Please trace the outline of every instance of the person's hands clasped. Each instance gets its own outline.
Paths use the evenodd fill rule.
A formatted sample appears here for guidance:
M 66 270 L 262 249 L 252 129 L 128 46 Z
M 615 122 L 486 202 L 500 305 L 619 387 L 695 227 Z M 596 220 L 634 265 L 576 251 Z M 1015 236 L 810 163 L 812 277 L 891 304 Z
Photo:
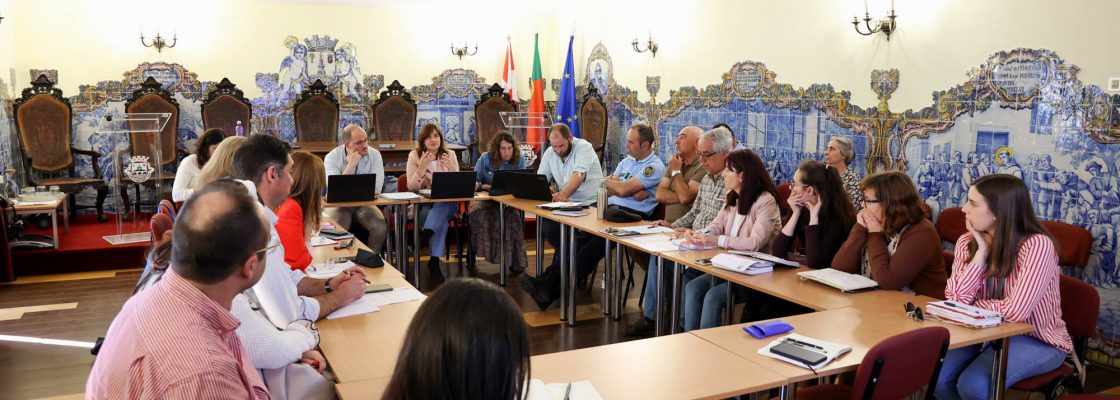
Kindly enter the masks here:
M 331 279 L 331 286 L 335 292 L 340 293 L 346 303 L 350 303 L 358 300 L 364 295 L 365 287 L 364 274 L 360 275 L 351 274 L 344 272 Z
M 802 194 L 792 194 L 788 197 L 787 202 L 793 214 L 798 214 L 805 205 L 805 196 Z
M 873 212 L 869 209 L 865 208 L 857 215 L 857 221 L 871 233 L 879 233 L 883 231 L 882 220 L 882 216 L 877 213 Z
M 643 189 L 633 194 L 634 199 L 639 201 L 643 201 L 649 198 L 649 195 L 647 191 Z
M 317 350 L 310 350 L 303 353 L 299 362 L 306 364 L 314 368 L 321 373 L 325 371 L 327 367 L 327 363 L 324 356 Z

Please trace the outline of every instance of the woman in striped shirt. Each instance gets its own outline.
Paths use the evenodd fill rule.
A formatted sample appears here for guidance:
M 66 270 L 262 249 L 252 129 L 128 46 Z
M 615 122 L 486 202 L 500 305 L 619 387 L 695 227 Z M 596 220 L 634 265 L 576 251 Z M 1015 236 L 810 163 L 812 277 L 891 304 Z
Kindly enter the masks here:
M 1022 322 L 1035 326 L 1034 332 L 1010 338 L 1005 385 L 1009 387 L 1024 379 L 1050 371 L 1059 366 L 1072 349 L 1072 341 L 1061 318 L 1058 255 L 1053 239 L 1034 214 L 1028 190 L 1022 180 L 1011 175 L 995 174 L 977 179 L 969 190 L 964 208 L 968 232 L 960 237 L 956 244 L 955 259 L 945 293 L 947 299 L 999 312 L 1010 322 Z M 979 344 L 948 351 L 935 392 L 938 399 L 986 399 L 990 389 L 990 370 L 994 354 L 990 346 Z

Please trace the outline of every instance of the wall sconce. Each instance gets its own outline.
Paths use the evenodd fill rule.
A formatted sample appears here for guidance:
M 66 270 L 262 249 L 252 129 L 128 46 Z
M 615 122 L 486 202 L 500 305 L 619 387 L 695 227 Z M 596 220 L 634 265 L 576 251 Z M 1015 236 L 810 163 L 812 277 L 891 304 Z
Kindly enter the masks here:
M 652 40 L 652 36 L 650 36 L 648 40 L 644 49 L 639 47 L 640 43 L 636 36 L 632 43 L 634 51 L 641 53 L 648 51 L 655 57 L 658 50 L 658 44 Z
M 884 18 L 876 20 L 871 18 L 869 12 L 867 4 L 867 0 L 865 0 L 865 18 L 862 19 L 863 23 L 866 28 L 866 32 L 861 30 L 859 18 L 854 16 L 852 22 L 857 33 L 864 36 L 868 36 L 880 32 L 884 33 L 888 41 L 890 36 L 897 28 L 895 19 L 897 15 L 895 13 L 893 0 L 891 2 L 891 8 L 889 12 Z
M 173 40 L 170 45 L 163 39 L 157 31 L 157 34 L 150 44 L 146 42 L 142 33 L 140 37 L 141 42 L 144 47 L 154 47 L 158 50 L 156 51 L 161 53 L 163 48 L 173 48 L 177 43 L 177 38 L 175 34 L 173 34 Z
M 451 48 L 451 53 L 457 56 L 461 61 L 464 56 L 472 56 L 477 54 L 478 49 L 478 45 L 476 44 L 472 53 L 469 51 L 469 47 L 465 42 L 463 47 L 455 47 L 452 41 Z

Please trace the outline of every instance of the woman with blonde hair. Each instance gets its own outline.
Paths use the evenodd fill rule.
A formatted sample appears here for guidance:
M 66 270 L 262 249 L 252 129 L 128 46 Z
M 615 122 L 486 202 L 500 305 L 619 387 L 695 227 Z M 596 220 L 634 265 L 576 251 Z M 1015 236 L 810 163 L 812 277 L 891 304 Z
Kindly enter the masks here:
M 230 136 L 222 140 L 211 154 L 210 159 L 202 169 L 196 181 L 196 187 L 201 187 L 215 180 L 232 175 L 232 167 L 234 155 L 247 139 L 240 136 Z
M 519 239 L 524 238 L 523 227 L 520 213 L 510 210 L 505 213 L 505 232 L 499 232 L 499 204 L 492 201 L 472 201 L 468 214 L 471 236 L 476 253 L 492 263 L 499 263 L 501 251 L 506 251 L 508 259 L 511 260 L 510 271 L 514 273 L 521 273 L 527 264 L 527 254 L 524 241 Z M 475 166 L 476 176 L 476 187 L 482 190 L 489 190 L 493 180 L 495 171 L 524 168 L 524 160 L 521 156 L 517 139 L 506 131 L 500 131 L 490 142 L 488 152 L 482 153 Z M 501 239 L 502 235 L 513 239 L 507 249 L 501 249 Z
M 276 228 L 285 252 L 285 262 L 294 270 L 302 270 L 311 264 L 312 258 L 309 247 L 309 242 L 315 231 L 319 228 L 322 210 L 322 194 L 326 185 L 324 164 L 320 158 L 308 152 L 298 151 L 292 153 L 293 166 L 292 170 L 293 182 L 288 199 L 283 202 L 276 211 L 277 217 Z

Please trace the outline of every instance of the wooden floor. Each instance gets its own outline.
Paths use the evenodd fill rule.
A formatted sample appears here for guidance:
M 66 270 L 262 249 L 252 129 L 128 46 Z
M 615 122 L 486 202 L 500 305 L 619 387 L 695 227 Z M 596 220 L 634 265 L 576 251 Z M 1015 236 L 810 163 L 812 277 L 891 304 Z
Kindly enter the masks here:
M 120 270 L 111 272 L 60 275 L 18 280 L 14 283 L 0 285 L 0 335 L 92 342 L 104 334 L 113 318 L 130 295 L 139 276 L 140 270 Z M 0 340 L 0 399 L 80 398 L 94 359 L 87 348 L 47 344 L 37 344 Z M 576 326 L 558 323 L 558 305 L 554 304 L 548 311 L 542 313 L 530 297 L 522 291 L 516 276 L 509 276 L 505 289 L 519 305 L 532 325 L 530 329 L 531 350 L 534 355 L 602 345 L 634 339 L 623 334 L 629 320 L 638 318 L 637 298 L 644 280 L 643 273 L 638 268 L 635 279 L 636 283 L 627 302 L 629 314 L 619 323 L 604 317 L 598 307 L 600 290 L 577 290 L 577 303 L 582 317 Z M 1091 368 L 1089 378 L 1089 393 L 1097 392 L 1120 385 L 1120 374 L 1101 368 Z M 498 266 L 480 260 L 474 276 L 498 283 Z M 445 262 L 443 270 L 448 279 L 469 274 L 453 262 Z M 1020 393 L 1011 393 L 1008 397 L 1014 399 L 1027 398 Z M 530 272 L 534 269 L 534 257 L 530 255 Z M 550 250 L 545 256 L 546 264 L 552 259 Z M 16 318 L 4 319 L 5 316 L 19 314 Z

